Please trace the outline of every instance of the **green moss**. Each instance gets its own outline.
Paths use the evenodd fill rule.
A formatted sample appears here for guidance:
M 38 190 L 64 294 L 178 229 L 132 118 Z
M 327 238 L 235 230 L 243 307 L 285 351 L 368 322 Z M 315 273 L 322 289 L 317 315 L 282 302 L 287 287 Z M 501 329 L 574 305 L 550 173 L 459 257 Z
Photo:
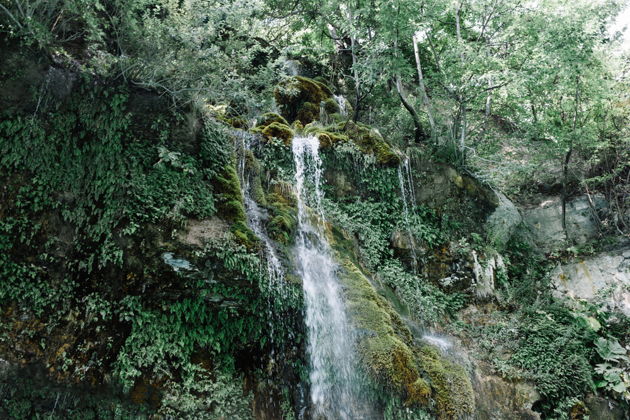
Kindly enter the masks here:
M 248 127 L 248 123 L 244 118 L 240 117 L 235 117 L 231 118 L 227 118 L 223 120 L 228 123 L 231 126 L 238 129 L 245 129 Z
M 418 357 L 423 368 L 427 373 L 431 382 L 431 387 L 435 391 L 434 397 L 438 413 L 440 419 L 455 419 L 474 412 L 475 408 L 474 394 L 470 380 L 464 368 L 443 358 L 437 350 L 428 346 L 424 346 L 418 350 Z
M 347 256 L 341 260 L 343 271 L 340 277 L 347 289 L 347 302 L 350 314 L 354 323 L 361 333 L 358 345 L 359 354 L 369 375 L 380 385 L 405 397 L 407 404 L 427 404 L 430 396 L 430 387 L 421 377 L 411 346 L 412 342 L 411 334 L 403 325 L 402 321 L 389 305 L 375 290 L 365 276 Z
M 319 118 L 319 103 L 332 97 L 332 92 L 325 84 L 305 77 L 297 76 L 288 78 L 278 85 L 274 91 L 275 100 L 280 108 L 283 117 L 292 122 L 299 119 L 304 125 Z
M 390 166 L 397 166 L 400 162 L 400 157 L 396 154 L 392 148 L 376 131 L 365 125 L 351 121 L 337 124 L 338 129 L 345 131 L 345 133 L 360 149 L 364 153 L 374 154 L 378 163 Z
M 285 118 L 280 115 L 276 113 L 271 112 L 265 113 L 260 117 L 260 122 L 256 125 L 259 127 L 265 127 L 272 123 L 276 122 L 281 124 L 288 125 L 290 125 L 289 124 Z
M 304 124 L 310 123 L 319 119 L 320 115 L 320 107 L 314 103 L 310 102 L 304 102 L 298 111 L 297 116 L 297 120 Z
M 264 137 L 268 139 L 273 137 L 282 140 L 286 145 L 290 145 L 292 140 L 294 136 L 294 132 L 288 125 L 277 122 L 273 122 L 268 125 L 264 127 L 260 130 Z
M 215 188 L 219 194 L 219 198 L 217 201 L 217 208 L 223 219 L 232 224 L 230 230 L 235 236 L 238 242 L 250 249 L 257 247 L 258 239 L 247 225 L 246 219 L 246 215 L 242 199 L 240 182 L 234 164 L 230 164 L 223 168 L 222 174 L 217 176 L 215 180 Z
M 258 237 L 251 230 L 246 223 L 242 221 L 238 221 L 232 225 L 230 230 L 235 237 L 237 242 L 249 249 L 253 249 L 259 246 L 260 241 Z
M 256 158 L 251 150 L 245 150 L 245 164 L 247 171 L 249 175 L 250 185 L 252 198 L 258 203 L 264 206 L 267 204 L 266 197 L 264 191 L 262 187 L 261 176 L 261 169 L 259 161 Z
M 272 192 L 267 195 L 267 208 L 270 212 L 270 220 L 267 225 L 267 230 L 271 238 L 282 244 L 289 244 L 294 236 L 297 222 L 297 209 L 294 197 L 288 194 L 289 188 L 285 188 L 281 185 L 276 184 Z
M 304 134 L 310 135 L 314 135 L 319 138 L 320 144 L 320 148 L 325 148 L 330 147 L 335 144 L 341 142 L 346 142 L 350 141 L 349 137 L 345 135 L 338 132 L 332 131 L 327 128 L 322 127 L 316 123 L 307 124 L 304 128 Z
M 330 226 L 328 236 L 342 267 L 340 279 L 345 287 L 347 304 L 352 321 L 360 333 L 358 348 L 361 359 L 368 374 L 377 383 L 389 390 L 403 397 L 406 405 L 428 405 L 430 401 L 434 401 L 439 419 L 453 419 L 474 411 L 474 397 L 470 380 L 464 368 L 445 359 L 434 349 L 430 347 L 417 348 L 414 344 L 412 335 L 400 316 L 394 311 L 389 302 L 379 295 L 368 279 L 358 267 L 353 250 L 355 246 L 351 238 L 340 230 Z
M 324 101 L 324 107 L 325 111 L 329 114 L 332 114 L 339 113 L 340 110 L 338 105 L 334 98 L 329 98 L 325 100 Z

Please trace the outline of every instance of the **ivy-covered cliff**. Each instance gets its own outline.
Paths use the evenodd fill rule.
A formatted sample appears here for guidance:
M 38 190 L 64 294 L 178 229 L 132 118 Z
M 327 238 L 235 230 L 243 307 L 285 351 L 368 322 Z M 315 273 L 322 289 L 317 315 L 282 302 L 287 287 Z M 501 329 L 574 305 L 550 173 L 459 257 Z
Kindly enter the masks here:
M 0 7 L 0 418 L 376 419 L 627 419 L 630 399 L 630 252 L 628 246 L 627 107 L 594 85 L 608 76 L 593 45 L 585 12 L 612 17 L 616 5 L 577 6 L 565 23 L 552 4 L 529 12 L 531 20 L 511 19 L 503 7 L 464 1 L 441 17 L 437 1 L 422 11 L 433 27 L 413 33 L 411 49 L 397 43 L 412 27 L 410 1 L 359 6 L 336 2 L 287 4 L 281 1 L 230 2 L 229 11 L 217 2 L 45 2 L 16 1 Z M 535 26 L 551 48 L 553 33 L 540 29 L 550 20 L 559 37 L 570 23 L 585 36 L 582 47 L 565 42 L 581 58 L 576 75 L 559 72 L 553 84 L 541 67 L 550 57 L 529 42 Z M 473 22 L 485 20 L 498 40 L 510 33 L 522 41 L 514 52 L 495 53 Z M 514 64 L 529 53 L 542 61 L 525 69 Z M 470 67 L 466 60 L 474 47 L 484 51 Z M 569 73 L 570 59 L 558 55 L 558 67 Z M 327 38 L 309 50 L 323 24 Z M 535 95 L 550 97 L 545 109 Z M 627 89 L 625 78 L 614 87 Z M 499 68 L 513 76 L 504 80 Z

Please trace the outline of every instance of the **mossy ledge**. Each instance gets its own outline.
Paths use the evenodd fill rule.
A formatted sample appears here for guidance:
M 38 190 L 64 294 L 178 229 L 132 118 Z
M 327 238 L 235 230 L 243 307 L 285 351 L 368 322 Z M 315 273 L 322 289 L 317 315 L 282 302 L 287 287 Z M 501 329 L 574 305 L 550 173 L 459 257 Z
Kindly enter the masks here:
M 348 309 L 352 322 L 359 332 L 358 345 L 358 352 L 365 370 L 369 376 L 375 383 L 394 394 L 401 396 L 407 406 L 417 405 L 431 408 L 435 410 L 439 419 L 455 419 L 467 414 L 474 412 L 475 402 L 470 379 L 464 368 L 447 360 L 435 349 L 428 346 L 418 347 L 414 345 L 412 334 L 402 320 L 386 299 L 379 295 L 366 276 L 355 262 L 351 239 L 340 230 L 330 227 L 328 235 L 340 265 L 339 277 L 344 287 Z
M 289 146 L 294 136 L 294 129 L 290 127 L 285 118 L 273 112 L 269 112 L 262 115 L 260 122 L 251 131 L 254 133 L 261 134 L 266 139 L 276 138 L 282 140 L 285 145 Z
M 320 141 L 320 147 L 323 149 L 332 147 L 339 143 L 350 142 L 354 143 L 362 153 L 369 155 L 374 155 L 377 163 L 386 166 L 397 166 L 400 162 L 400 157 L 391 146 L 390 144 L 385 141 L 378 131 L 367 125 L 350 121 L 342 122 L 324 127 L 317 123 L 310 123 L 304 127 L 304 133 L 317 136 Z
M 418 358 L 423 368 L 427 373 L 430 379 L 431 387 L 434 391 L 434 398 L 439 418 L 444 420 L 457 419 L 467 414 L 472 414 L 475 410 L 475 403 L 473 389 L 468 375 L 464 368 L 442 357 L 438 350 L 429 346 L 422 346 L 418 351 Z

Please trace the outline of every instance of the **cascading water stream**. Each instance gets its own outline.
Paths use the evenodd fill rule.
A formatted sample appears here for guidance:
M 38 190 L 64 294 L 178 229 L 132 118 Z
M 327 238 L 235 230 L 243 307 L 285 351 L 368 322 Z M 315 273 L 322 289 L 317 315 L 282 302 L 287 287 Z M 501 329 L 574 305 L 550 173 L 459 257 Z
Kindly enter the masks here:
M 417 206 L 415 196 L 413 181 L 411 174 L 409 157 L 405 156 L 398 168 L 398 175 L 402 201 L 403 201 L 403 215 L 406 229 L 409 240 L 413 267 L 416 272 L 418 263 L 417 258 L 416 245 L 414 235 L 411 228 L 411 214 L 416 211 Z
M 248 220 L 248 224 L 257 237 L 261 239 L 265 247 L 265 253 L 270 283 L 269 288 L 273 290 L 276 294 L 283 298 L 286 291 L 284 280 L 284 272 L 277 252 L 263 225 L 263 211 L 255 200 L 251 197 L 251 181 L 247 169 L 247 155 L 251 150 L 251 145 L 255 135 L 239 130 L 235 133 L 241 142 L 241 154 L 239 157 L 239 175 L 242 188 L 244 206 Z
M 266 217 L 265 213 L 252 196 L 252 185 L 251 174 L 248 167 L 248 160 L 251 155 L 251 146 L 256 137 L 249 133 L 235 129 L 234 134 L 240 142 L 238 167 L 244 205 L 249 227 L 264 244 L 264 254 L 268 276 L 268 282 L 264 291 L 267 297 L 267 310 L 270 344 L 270 360 L 272 364 L 282 363 L 285 343 L 278 339 L 277 335 L 284 334 L 288 337 L 290 342 L 294 341 L 293 329 L 289 326 L 285 329 L 286 321 L 284 311 L 285 305 L 291 293 L 285 282 L 285 273 L 277 250 L 268 235 L 263 223 Z M 274 405 L 274 401 L 270 401 L 270 405 Z M 277 330 L 279 325 L 282 331 Z
M 315 136 L 303 137 L 294 137 L 292 147 L 295 166 L 295 174 L 298 208 L 298 234 L 295 246 L 297 270 L 302 279 L 305 303 L 305 319 L 308 332 L 308 353 L 310 364 L 311 400 L 314 418 L 337 419 L 358 419 L 367 418 L 368 404 L 360 398 L 360 387 L 361 379 L 358 373 L 354 345 L 354 332 L 349 323 L 342 298 L 342 291 L 336 273 L 337 267 L 333 259 L 331 249 L 324 233 L 324 216 L 322 206 L 321 178 L 322 174 L 321 160 L 318 153 L 319 141 Z M 309 214 L 306 203 L 308 197 L 316 214 Z
M 339 110 L 339 114 L 343 117 L 347 117 L 347 113 L 346 100 L 344 96 L 340 95 L 333 95 L 333 97 L 338 106 Z

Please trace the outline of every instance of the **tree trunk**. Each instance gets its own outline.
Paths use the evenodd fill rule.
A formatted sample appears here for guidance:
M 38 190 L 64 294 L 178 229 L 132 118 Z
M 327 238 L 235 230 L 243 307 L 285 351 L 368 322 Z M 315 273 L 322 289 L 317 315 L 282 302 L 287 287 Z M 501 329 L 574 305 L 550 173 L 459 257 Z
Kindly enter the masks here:
M 415 128 L 414 133 L 415 142 L 420 143 L 424 135 L 418 114 L 413 107 L 407 100 L 402 89 L 402 85 L 399 76 L 396 76 L 396 89 L 400 99 L 403 105 L 407 110 L 410 114 L 414 123 Z
M 460 125 L 459 148 L 461 155 L 461 165 L 465 164 L 466 156 L 466 149 L 465 149 L 467 130 L 466 107 L 465 100 L 462 95 L 459 96 L 460 108 Z
M 360 95 L 360 85 L 357 67 L 356 47 L 356 40 L 353 35 L 351 38 L 351 45 L 352 63 L 355 93 L 355 101 L 354 108 L 353 121 L 357 121 L 359 117 L 361 96 Z
M 435 126 L 435 122 L 424 82 L 423 74 L 419 55 L 418 40 L 414 33 L 413 39 L 413 43 L 415 59 L 419 82 L 419 87 L 421 92 L 423 103 L 426 109 L 431 131 L 431 136 L 436 136 Z
M 461 93 L 458 96 L 460 111 L 460 131 L 458 148 L 461 154 L 461 164 L 464 165 L 466 158 L 466 153 L 465 149 L 467 130 L 466 107 L 464 95 L 465 94 Z M 461 34 L 461 29 L 460 14 L 463 0 L 457 2 L 455 17 L 456 22 L 456 32 L 458 44 L 461 65 L 464 66 L 465 60 L 463 49 L 463 42 Z
M 569 242 L 569 237 L 566 218 L 566 204 L 568 196 L 568 169 L 573 149 L 572 145 L 567 152 L 564 159 L 563 166 L 563 177 L 562 200 L 562 225 L 564 232 L 566 241 Z
M 565 156 L 563 166 L 563 180 L 562 203 L 562 224 L 565 235 L 566 241 L 569 242 L 569 237 L 566 219 L 566 204 L 568 193 L 567 187 L 568 181 L 568 169 L 574 146 L 574 140 L 577 135 L 578 116 L 580 105 L 580 80 L 579 75 L 576 74 L 574 102 L 575 103 L 574 110 L 574 114 L 572 132 L 568 150 Z

